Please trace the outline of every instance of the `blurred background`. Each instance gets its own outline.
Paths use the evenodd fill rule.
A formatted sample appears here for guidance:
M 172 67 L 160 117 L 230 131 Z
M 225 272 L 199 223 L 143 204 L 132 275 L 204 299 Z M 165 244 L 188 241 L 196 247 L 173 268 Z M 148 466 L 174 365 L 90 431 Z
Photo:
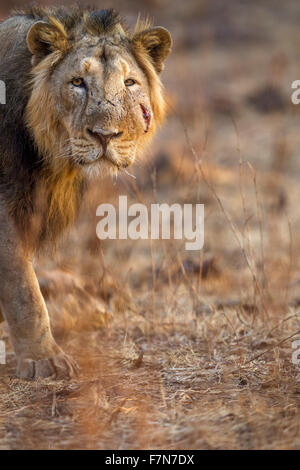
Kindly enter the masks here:
M 129 170 L 137 180 L 123 174 L 114 185 L 110 179 L 94 183 L 88 190 L 89 210 L 85 206 L 70 236 L 54 256 L 44 255 L 37 260 L 36 267 L 57 337 L 66 350 L 73 352 L 83 368 L 83 377 L 71 386 L 48 384 L 40 388 L 26 383 L 22 389 L 16 379 L 4 378 L 15 370 L 14 356 L 10 350 L 8 365 L 0 371 L 3 403 L 0 407 L 3 434 L 0 443 L 4 448 L 143 448 L 299 448 L 299 369 L 291 364 L 292 340 L 299 337 L 300 271 L 299 257 L 300 239 L 300 184 L 300 106 L 291 104 L 292 82 L 300 78 L 300 6 L 298 0 L 230 0 L 143 0 L 109 1 L 93 2 L 98 9 L 114 7 L 133 28 L 139 13 L 153 19 L 154 24 L 168 28 L 174 38 L 174 46 L 162 75 L 169 103 L 169 116 L 144 158 Z M 96 237 L 96 207 L 103 202 L 118 203 L 118 196 L 126 194 L 132 202 L 205 203 L 205 244 L 202 252 L 187 252 L 179 241 L 99 241 Z M 6 5 L 1 1 L 0 14 L 4 19 L 12 7 L 23 7 L 23 1 L 13 1 Z M 2 337 L 8 337 L 4 327 Z

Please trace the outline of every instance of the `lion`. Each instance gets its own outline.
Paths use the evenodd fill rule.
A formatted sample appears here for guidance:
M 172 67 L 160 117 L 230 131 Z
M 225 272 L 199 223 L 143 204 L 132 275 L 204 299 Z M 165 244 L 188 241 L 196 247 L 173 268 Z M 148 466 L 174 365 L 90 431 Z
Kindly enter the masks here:
M 101 177 L 108 172 L 114 174 L 128 167 L 147 146 L 157 127 L 164 119 L 166 107 L 162 84 L 159 76 L 172 45 L 170 33 L 164 27 L 154 27 L 148 22 L 138 20 L 134 31 L 130 31 L 114 10 L 100 10 L 58 7 L 49 8 L 31 7 L 25 10 L 15 12 L 0 24 L 0 78 L 6 85 L 6 104 L 1 106 L 0 142 L 0 305 L 8 325 L 10 337 L 17 359 L 17 376 L 24 379 L 49 378 L 69 378 L 78 372 L 78 364 L 57 345 L 52 334 L 47 310 L 32 263 L 35 256 L 44 246 L 54 246 L 62 233 L 73 224 L 90 177 Z

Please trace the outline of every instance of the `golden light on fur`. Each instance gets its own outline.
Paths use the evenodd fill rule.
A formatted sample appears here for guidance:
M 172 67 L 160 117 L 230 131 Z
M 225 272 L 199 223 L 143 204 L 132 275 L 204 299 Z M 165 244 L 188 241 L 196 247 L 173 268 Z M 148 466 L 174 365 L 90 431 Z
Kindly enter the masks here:
M 144 19 L 141 14 L 142 13 L 139 13 L 137 19 L 134 29 L 132 33 L 131 37 L 134 38 L 134 36 L 148 29 L 152 28 L 154 23 L 152 19 L 148 16 L 147 15 Z
M 21 22 L 28 21 L 28 27 L 24 29 L 23 42 L 30 52 L 25 72 L 17 66 L 13 76 L 22 75 L 23 91 L 23 109 L 18 120 L 24 121 L 24 126 L 30 135 L 30 159 L 35 158 L 34 166 L 38 171 L 31 171 L 32 162 L 25 171 L 30 177 L 29 185 L 20 184 L 25 194 L 19 194 L 9 201 L 10 212 L 17 220 L 23 231 L 28 230 L 27 239 L 38 247 L 42 239 L 54 242 L 63 230 L 72 225 L 79 207 L 86 179 L 92 174 L 101 176 L 109 172 L 116 174 L 121 168 L 125 168 L 142 155 L 151 141 L 157 126 L 162 123 L 166 113 L 166 105 L 161 81 L 159 75 L 171 46 L 171 35 L 162 28 L 153 28 L 150 20 L 138 18 L 134 29 L 131 33 L 116 13 L 111 10 L 97 11 L 74 8 L 63 10 L 36 6 L 24 12 L 18 13 Z M 108 158 L 91 167 L 82 165 L 87 158 L 93 160 L 98 147 L 97 141 L 88 140 L 85 130 L 96 127 L 116 129 L 122 137 L 112 142 L 107 150 Z M 80 100 L 87 80 L 89 82 L 89 108 L 82 115 Z M 139 91 L 133 87 L 125 87 L 125 80 L 140 83 Z M 40 236 L 31 237 L 30 231 L 34 225 L 40 229 Z M 76 95 L 71 88 L 71 84 L 78 90 Z M 23 220 L 35 221 L 24 225 Z M 40 200 L 43 194 L 44 202 L 40 206 Z M 117 69 L 121 75 L 115 76 Z M 40 214 L 35 213 L 41 207 Z M 104 53 L 104 63 L 101 57 Z
M 17 358 L 17 375 L 23 379 L 54 378 L 72 378 L 79 371 L 76 362 L 63 351 L 53 338 L 46 304 L 42 296 L 32 263 L 33 256 L 43 247 L 55 247 L 60 235 L 72 225 L 79 210 L 87 180 L 92 176 L 102 177 L 107 171 L 118 172 L 134 162 L 138 147 L 142 151 L 163 116 L 164 103 L 161 84 L 158 75 L 165 57 L 169 33 L 161 29 L 150 29 L 131 39 L 119 17 L 113 10 L 83 10 L 79 8 L 41 8 L 36 6 L 0 24 L 0 50 L 2 77 L 7 84 L 8 104 L 1 111 L 0 191 L 0 264 L 1 269 L 0 300 L 10 331 L 10 336 Z

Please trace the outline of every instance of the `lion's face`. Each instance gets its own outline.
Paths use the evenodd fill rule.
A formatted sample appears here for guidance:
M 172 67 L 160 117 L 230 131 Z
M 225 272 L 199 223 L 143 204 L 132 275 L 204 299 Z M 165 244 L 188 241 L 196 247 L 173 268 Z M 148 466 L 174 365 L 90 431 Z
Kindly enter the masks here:
M 162 67 L 162 63 L 170 49 L 171 41 L 169 33 L 161 27 L 139 32 L 130 39 L 119 24 L 108 34 L 103 34 L 98 37 L 86 32 L 70 44 L 67 32 L 59 25 L 39 22 L 30 29 L 28 36 L 28 44 L 33 56 L 33 87 L 27 110 L 27 121 L 40 150 L 47 155 L 54 167 L 61 168 L 67 165 L 85 173 L 100 172 L 110 169 L 114 171 L 127 167 L 134 161 L 139 150 L 143 148 L 164 114 L 164 103 L 160 82 L 158 75 Z M 46 55 L 41 48 L 46 38 L 51 47 Z
M 68 136 L 67 146 L 71 152 L 71 157 L 75 164 L 83 167 L 92 165 L 102 167 L 106 165 L 118 167 L 126 167 L 134 161 L 138 146 L 144 141 L 145 134 L 152 131 L 153 117 L 147 78 L 134 59 L 123 47 L 103 40 L 98 42 L 94 47 L 83 47 L 79 50 L 69 55 L 57 68 L 51 77 L 50 83 L 51 91 L 57 103 L 57 114 Z

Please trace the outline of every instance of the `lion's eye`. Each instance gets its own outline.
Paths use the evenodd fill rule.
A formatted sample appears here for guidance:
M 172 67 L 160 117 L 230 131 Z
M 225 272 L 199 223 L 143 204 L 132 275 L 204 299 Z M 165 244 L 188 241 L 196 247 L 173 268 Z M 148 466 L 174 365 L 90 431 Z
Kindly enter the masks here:
M 136 81 L 133 79 L 126 79 L 124 82 L 126 87 L 129 87 L 134 85 L 135 83 L 136 85 Z
M 72 83 L 72 85 L 76 87 L 80 87 L 84 85 L 84 80 L 81 78 L 74 78 L 71 83 Z

